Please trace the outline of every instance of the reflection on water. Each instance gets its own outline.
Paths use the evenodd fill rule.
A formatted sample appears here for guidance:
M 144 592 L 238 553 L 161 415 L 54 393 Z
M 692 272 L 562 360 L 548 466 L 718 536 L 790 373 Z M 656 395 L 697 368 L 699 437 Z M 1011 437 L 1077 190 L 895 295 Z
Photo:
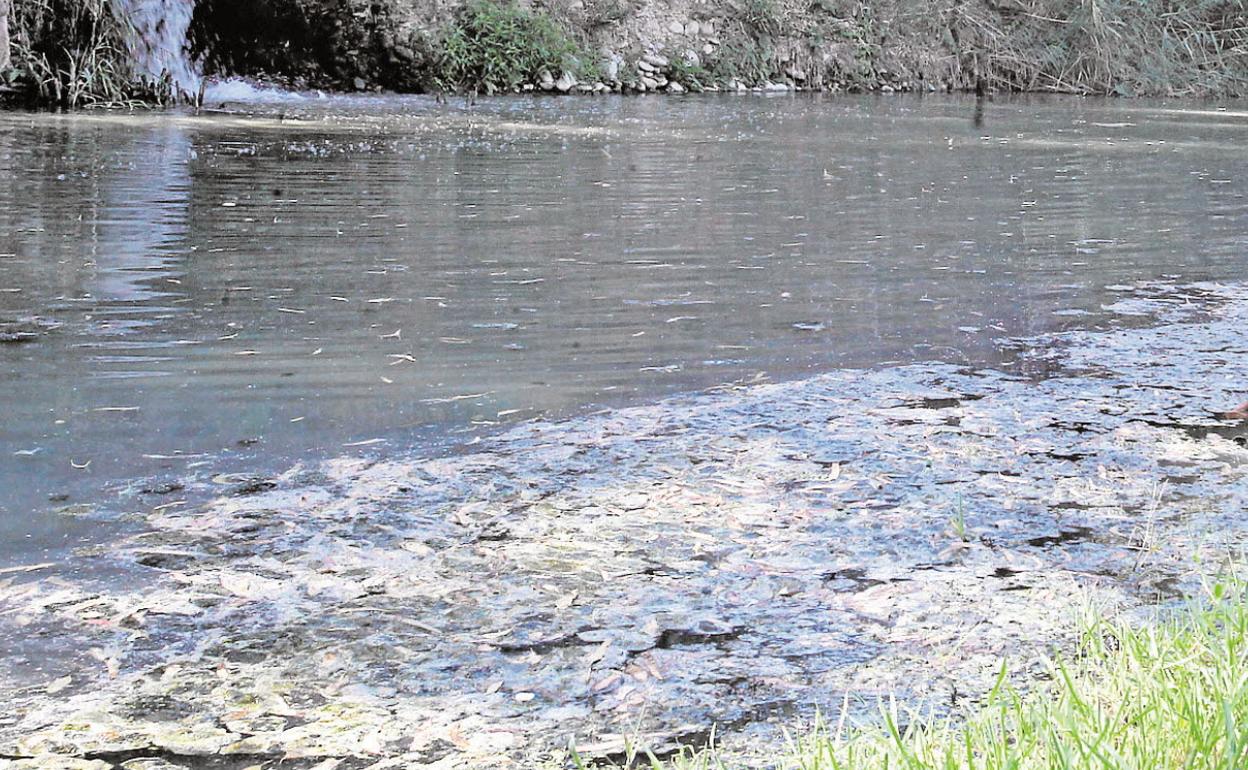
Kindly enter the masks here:
M 99 536 L 100 524 L 48 512 L 58 507 L 103 503 L 111 512 L 176 503 L 188 496 L 168 478 L 281 468 L 293 460 L 356 451 L 431 451 L 497 425 L 755 377 L 784 378 L 831 367 L 932 359 L 992 363 L 995 337 L 1092 323 L 1109 285 L 1179 273 L 1190 278 L 1239 278 L 1247 238 L 1242 116 L 1203 107 L 1078 100 L 1000 101 L 983 105 L 957 98 L 510 99 L 446 109 L 421 98 L 346 98 L 267 104 L 262 115 L 0 115 L 0 320 L 35 313 L 63 325 L 34 344 L 0 346 L 0 562 Z

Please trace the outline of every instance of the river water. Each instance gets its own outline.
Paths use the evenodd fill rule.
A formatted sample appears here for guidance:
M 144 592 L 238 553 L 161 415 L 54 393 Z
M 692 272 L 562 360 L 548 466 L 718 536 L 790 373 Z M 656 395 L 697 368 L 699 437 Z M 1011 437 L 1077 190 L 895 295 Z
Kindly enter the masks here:
M 182 505 L 303 461 L 346 454 L 438 453 L 517 420 L 575 414 L 730 382 L 794 378 L 829 369 L 926 360 L 1002 364 L 1001 337 L 1097 325 L 1117 285 L 1169 276 L 1195 280 L 1242 279 L 1248 245 L 1248 113 L 1211 104 L 1028 98 L 991 101 L 977 120 L 975 100 L 955 97 L 520 98 L 440 105 L 426 98 L 278 96 L 267 101 L 217 104 L 204 113 L 0 114 L 0 324 L 33 315 L 41 319 L 34 341 L 0 344 L 0 565 L 57 558 L 62 548 L 103 542 L 128 512 Z

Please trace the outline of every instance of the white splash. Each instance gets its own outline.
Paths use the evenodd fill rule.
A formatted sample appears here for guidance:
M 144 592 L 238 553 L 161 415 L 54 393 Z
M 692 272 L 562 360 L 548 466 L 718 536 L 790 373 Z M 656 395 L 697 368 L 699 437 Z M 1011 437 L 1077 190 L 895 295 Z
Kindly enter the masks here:
M 115 12 L 129 27 L 129 46 L 137 74 L 157 82 L 167 77 L 183 98 L 193 99 L 197 96 L 202 79 L 200 68 L 191 58 L 188 35 L 194 12 L 195 0 L 111 0 Z
M 303 101 L 306 97 L 298 93 L 267 85 L 260 85 L 242 78 L 230 78 L 222 80 L 211 80 L 205 90 L 205 104 L 210 105 L 216 102 L 240 102 L 269 103 Z

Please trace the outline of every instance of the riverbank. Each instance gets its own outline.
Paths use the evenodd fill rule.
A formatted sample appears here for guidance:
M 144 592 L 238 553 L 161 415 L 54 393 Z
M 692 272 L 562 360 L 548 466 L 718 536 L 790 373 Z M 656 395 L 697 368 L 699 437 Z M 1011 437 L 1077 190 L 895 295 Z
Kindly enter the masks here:
M 1040 674 L 1043 656 L 1075 644 L 1085 603 L 1113 614 L 1196 593 L 1200 580 L 1243 546 L 1248 459 L 1243 423 L 1219 420 L 1211 411 L 1241 401 L 1248 294 L 1241 286 L 1142 286 L 1112 307 L 1128 328 L 1016 341 L 1018 364 L 998 371 L 932 364 L 833 373 L 787 384 L 732 388 L 568 421 L 531 423 L 476 445 L 468 455 L 426 459 L 343 457 L 225 497 L 199 510 L 155 509 L 147 517 L 148 532 L 80 555 L 85 560 L 118 560 L 150 574 L 141 589 L 31 571 L 10 573 L 0 596 L 2 635 L 41 660 L 39 679 L 17 687 L 23 653 L 7 656 L 0 756 L 29 758 L 40 767 L 112 767 L 141 757 L 183 767 L 246 767 L 284 759 L 282 766 L 401 767 L 534 767 L 574 741 L 585 757 L 618 757 L 631 740 L 660 752 L 705 741 L 713 724 L 723 745 L 775 744 L 784 725 L 845 701 L 869 715 L 882 698 L 956 709 L 990 691 L 1005 657 L 1019 685 Z
M 1240 95 L 1248 85 L 1248 25 L 1238 4 L 1052 0 L 1005 3 L 982 0 L 950 6 L 935 2 L 821 0 L 813 3 L 749 0 L 708 4 L 691 0 L 556 0 L 525 5 L 499 0 L 388 0 L 368 3 L 357 0 L 165 0 L 166 15 L 179 19 L 183 32 L 170 38 L 167 27 L 131 18 L 131 3 L 109 0 L 84 2 L 16 0 L 12 12 L 14 58 L 0 91 L 13 98 L 71 106 L 199 99 L 191 68 L 210 76 L 241 76 L 285 83 L 295 87 L 363 91 L 499 93 L 542 91 L 561 93 L 683 93 L 707 90 L 799 90 L 912 91 L 990 89 L 1132 96 Z M 198 62 L 163 78 L 164 70 L 147 65 L 152 60 Z M 153 42 L 171 49 L 172 58 L 150 57 Z

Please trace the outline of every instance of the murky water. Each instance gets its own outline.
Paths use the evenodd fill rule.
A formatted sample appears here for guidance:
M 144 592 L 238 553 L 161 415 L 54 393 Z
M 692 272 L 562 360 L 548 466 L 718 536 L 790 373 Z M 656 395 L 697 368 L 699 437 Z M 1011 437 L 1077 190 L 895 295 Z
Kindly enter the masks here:
M 106 537 L 101 518 L 182 502 L 204 492 L 172 483 L 190 475 L 221 491 L 296 460 L 344 453 L 438 452 L 502 423 L 588 410 L 721 383 L 902 360 L 997 361 L 996 337 L 1093 324 L 1113 285 L 1171 274 L 1193 279 L 1241 278 L 1248 248 L 1248 114 L 1213 106 L 1053 99 L 997 100 L 976 127 L 973 99 L 840 97 L 515 100 L 441 106 L 421 98 L 280 100 L 235 114 L 0 115 L 0 321 L 33 314 L 59 325 L 30 342 L 0 346 L 0 563 L 37 560 L 45 552 Z

